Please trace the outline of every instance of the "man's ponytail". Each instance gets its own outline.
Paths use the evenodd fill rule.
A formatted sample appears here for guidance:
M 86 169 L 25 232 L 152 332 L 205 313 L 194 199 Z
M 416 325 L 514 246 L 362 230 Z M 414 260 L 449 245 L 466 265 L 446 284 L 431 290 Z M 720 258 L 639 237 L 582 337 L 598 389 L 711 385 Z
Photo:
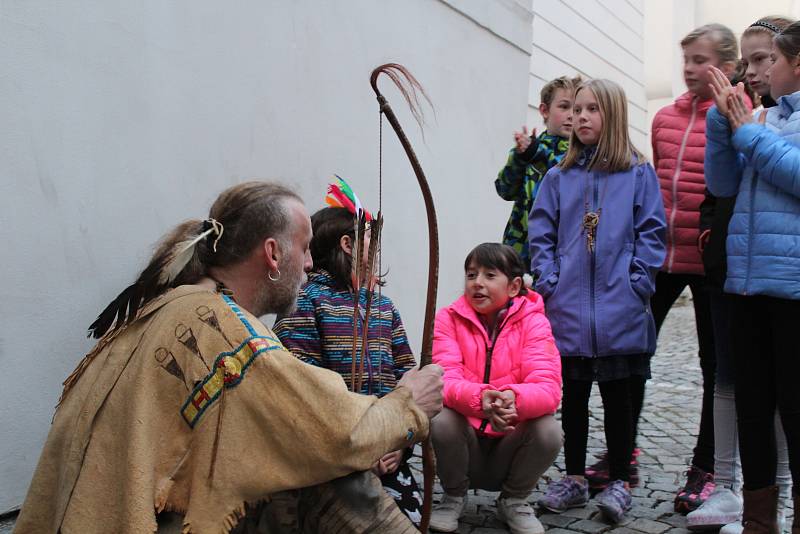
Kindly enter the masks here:
M 89 337 L 100 338 L 114 326 L 114 330 L 134 320 L 141 308 L 168 289 L 178 285 L 197 282 L 205 273 L 203 265 L 198 256 L 198 239 L 202 239 L 203 229 L 203 222 L 198 220 L 189 220 L 179 225 L 162 239 L 149 263 L 134 283 L 123 290 L 99 315 L 89 328 Z
M 280 184 L 265 182 L 246 182 L 229 188 L 221 193 L 210 209 L 209 218 L 204 221 L 190 220 L 179 225 L 162 239 L 149 263 L 134 283 L 121 292 L 99 315 L 89 328 L 89 336 L 99 338 L 134 321 L 142 307 L 171 288 L 187 284 L 194 284 L 207 275 L 210 268 L 222 268 L 244 261 L 259 243 L 270 237 L 284 241 L 287 237 L 290 221 L 285 204 L 286 199 L 303 202 L 297 194 Z

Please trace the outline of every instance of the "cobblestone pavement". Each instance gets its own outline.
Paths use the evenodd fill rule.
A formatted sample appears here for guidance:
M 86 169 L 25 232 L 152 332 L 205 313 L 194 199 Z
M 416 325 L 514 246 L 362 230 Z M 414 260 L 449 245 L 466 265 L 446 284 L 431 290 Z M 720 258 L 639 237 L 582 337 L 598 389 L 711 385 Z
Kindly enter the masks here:
M 633 508 L 619 525 L 614 526 L 604 521 L 595 505 L 569 510 L 561 514 L 540 513 L 540 519 L 549 534 L 596 534 L 606 532 L 641 534 L 688 534 L 685 516 L 673 512 L 673 501 L 678 487 L 685 482 L 684 473 L 690 461 L 698 430 L 702 389 L 702 381 L 698 358 L 693 309 L 690 300 L 681 300 L 671 311 L 662 329 L 657 353 L 651 363 L 652 379 L 648 382 L 645 403 L 639 427 L 638 445 L 642 451 L 639 461 L 640 487 L 633 489 Z M 478 490 L 470 493 L 467 507 L 458 532 L 464 534 L 496 534 L 510 532 L 494 517 L 496 493 Z M 603 412 L 598 389 L 595 385 L 590 403 L 590 427 L 588 463 L 594 463 L 594 454 L 604 451 Z M 565 470 L 563 452 L 554 465 L 545 475 L 530 500 L 535 503 L 551 478 L 558 479 Z M 442 496 L 435 494 L 435 503 Z

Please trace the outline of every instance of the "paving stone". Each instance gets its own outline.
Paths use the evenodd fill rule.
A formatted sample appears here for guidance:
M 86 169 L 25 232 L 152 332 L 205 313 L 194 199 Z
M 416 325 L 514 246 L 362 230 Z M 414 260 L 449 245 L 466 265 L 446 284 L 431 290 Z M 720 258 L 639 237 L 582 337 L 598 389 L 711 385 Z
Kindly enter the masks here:
M 570 530 L 581 532 L 588 534 L 598 534 L 612 529 L 614 526 L 607 523 L 589 519 L 582 519 L 570 525 Z
M 615 534 L 641 534 L 641 532 L 630 528 L 627 526 L 620 526 L 614 528 L 610 531 L 608 532 L 612 532 Z
M 677 513 L 673 513 L 661 517 L 659 520 L 672 526 L 677 528 L 681 528 L 686 527 L 687 523 L 686 517 L 684 515 Z
M 668 530 L 672 527 L 668 524 L 644 518 L 638 518 L 628 525 L 632 529 L 649 534 L 660 534 Z
M 667 501 L 674 500 L 677 491 L 672 492 L 668 492 L 659 490 L 656 490 L 651 493 L 650 497 L 659 500 Z
M 547 513 L 549 514 L 544 514 L 539 517 L 540 522 L 544 525 L 558 527 L 565 527 L 577 521 L 576 518 L 560 514 L 551 514 Z
M 572 517 L 580 519 L 585 519 L 591 517 L 598 510 L 592 506 L 587 506 L 580 508 L 575 508 L 567 510 L 561 514 L 565 516 Z
M 630 513 L 631 516 L 637 518 L 644 518 L 653 520 L 658 519 L 665 513 L 650 507 L 644 507 L 636 506 L 634 502 L 634 506 Z

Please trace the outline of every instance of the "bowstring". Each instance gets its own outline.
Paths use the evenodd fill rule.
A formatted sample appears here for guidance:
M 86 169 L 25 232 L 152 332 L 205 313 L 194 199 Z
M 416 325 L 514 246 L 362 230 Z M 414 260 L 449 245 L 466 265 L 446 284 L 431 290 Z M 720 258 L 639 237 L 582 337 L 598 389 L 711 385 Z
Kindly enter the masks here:
M 379 155 L 378 168 L 379 184 L 378 213 L 382 214 L 382 141 L 383 119 L 383 112 L 379 108 Z M 378 310 L 379 330 L 378 334 L 380 339 L 384 340 L 384 322 L 382 304 L 382 285 L 378 282 Z M 378 273 L 379 281 L 383 273 L 382 266 L 382 243 L 378 242 Z M 382 393 L 382 385 L 383 376 L 382 372 L 383 356 L 379 350 L 379 362 L 378 369 L 379 389 Z M 389 349 L 391 352 L 391 338 L 389 344 Z M 380 238 L 381 242 L 383 234 L 381 230 Z

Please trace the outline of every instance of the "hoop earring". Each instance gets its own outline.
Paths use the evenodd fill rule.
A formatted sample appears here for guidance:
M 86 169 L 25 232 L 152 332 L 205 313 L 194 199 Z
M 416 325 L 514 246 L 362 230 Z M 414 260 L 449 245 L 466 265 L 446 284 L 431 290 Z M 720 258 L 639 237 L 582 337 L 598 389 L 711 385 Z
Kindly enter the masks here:
M 276 269 L 277 273 L 277 276 L 273 278 L 273 276 L 272 272 L 269 272 L 268 275 L 269 280 L 273 282 L 277 282 L 280 278 L 281 274 L 279 269 Z

